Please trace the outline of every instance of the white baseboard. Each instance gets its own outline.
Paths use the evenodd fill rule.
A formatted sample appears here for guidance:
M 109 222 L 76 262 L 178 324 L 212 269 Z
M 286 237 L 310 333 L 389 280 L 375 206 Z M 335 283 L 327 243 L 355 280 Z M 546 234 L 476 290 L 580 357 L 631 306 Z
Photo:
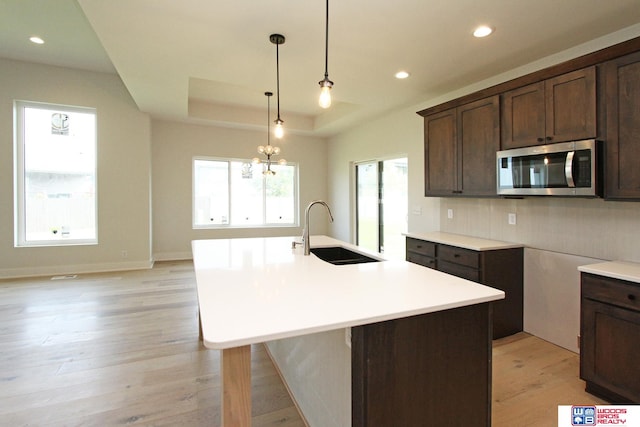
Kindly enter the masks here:
M 147 261 L 132 261 L 104 263 L 68 265 L 44 266 L 16 268 L 0 269 L 0 279 L 9 279 L 27 277 L 52 276 L 56 275 L 96 273 L 102 272 L 121 271 L 149 269 L 153 267 L 153 260 Z
M 192 252 L 188 251 L 186 252 L 162 252 L 153 254 L 153 259 L 156 261 L 169 261 L 188 260 L 192 260 Z

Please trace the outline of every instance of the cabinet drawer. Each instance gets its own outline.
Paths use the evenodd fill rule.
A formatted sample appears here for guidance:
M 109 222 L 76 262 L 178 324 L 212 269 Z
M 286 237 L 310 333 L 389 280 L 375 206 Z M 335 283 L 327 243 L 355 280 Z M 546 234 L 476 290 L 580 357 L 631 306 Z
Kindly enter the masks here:
M 473 268 L 479 268 L 480 262 L 479 263 L 480 253 L 472 250 L 465 249 L 444 245 L 440 245 L 438 252 L 438 259 L 449 262 Z
M 435 258 L 426 256 L 418 253 L 412 252 L 407 252 L 406 256 L 406 260 L 410 262 L 434 269 L 436 268 L 436 262 Z
M 600 276 L 587 274 L 583 273 L 581 277 L 581 285 L 582 297 L 634 310 L 640 311 L 640 286 L 635 285 L 631 282 L 624 281 Z
M 480 282 L 480 274 L 479 270 L 469 267 L 458 264 L 445 261 L 439 259 L 437 267 L 438 270 L 458 277 L 477 282 Z
M 406 243 L 406 248 L 407 252 L 413 252 L 421 254 L 432 258 L 436 256 L 436 244 L 432 242 L 411 238 L 407 238 Z

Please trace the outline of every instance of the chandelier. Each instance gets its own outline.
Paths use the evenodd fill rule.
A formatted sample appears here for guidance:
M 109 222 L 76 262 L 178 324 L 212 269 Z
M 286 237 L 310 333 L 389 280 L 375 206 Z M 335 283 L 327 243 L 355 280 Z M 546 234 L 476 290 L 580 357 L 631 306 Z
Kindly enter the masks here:
M 271 92 L 265 92 L 265 96 L 267 97 L 268 102 L 267 129 L 267 146 L 259 145 L 257 151 L 257 152 L 266 156 L 266 169 L 262 170 L 264 175 L 274 175 L 277 173 L 271 169 L 271 165 L 275 162 L 271 158 L 280 154 L 280 148 L 270 144 L 270 97 L 274 94 Z M 255 164 L 259 164 L 263 162 L 257 157 L 251 161 Z M 281 165 L 286 165 L 286 159 L 280 159 L 276 162 Z

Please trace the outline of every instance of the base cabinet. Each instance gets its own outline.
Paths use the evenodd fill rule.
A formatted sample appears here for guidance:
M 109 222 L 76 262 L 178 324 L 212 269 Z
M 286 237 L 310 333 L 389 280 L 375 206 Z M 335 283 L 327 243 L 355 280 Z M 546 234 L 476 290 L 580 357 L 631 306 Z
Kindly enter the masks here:
M 580 376 L 586 383 L 586 391 L 614 403 L 640 403 L 640 369 L 638 369 L 638 356 L 640 352 L 640 284 L 586 273 L 581 273 L 581 334 L 580 357 Z
M 444 244 L 407 237 L 406 244 L 406 260 L 418 264 L 501 290 L 505 292 L 505 299 L 493 303 L 493 338 L 495 339 L 514 334 L 523 330 L 523 248 L 514 248 L 477 251 Z
M 465 426 L 490 427 L 491 420 L 491 304 L 485 303 L 476 305 L 367 325 L 352 328 L 352 427 L 395 426 L 427 427 L 432 426 Z

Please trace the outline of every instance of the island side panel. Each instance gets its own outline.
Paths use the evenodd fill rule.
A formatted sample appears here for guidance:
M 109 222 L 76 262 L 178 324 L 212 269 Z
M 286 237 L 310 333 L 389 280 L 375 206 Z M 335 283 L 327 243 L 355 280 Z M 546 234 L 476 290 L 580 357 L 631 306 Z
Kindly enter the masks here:
M 432 426 L 436 425 L 465 426 L 473 419 L 472 425 L 489 427 L 491 423 L 491 362 L 492 318 L 490 302 L 476 305 L 372 324 L 352 328 L 352 427 L 404 425 L 402 426 Z

